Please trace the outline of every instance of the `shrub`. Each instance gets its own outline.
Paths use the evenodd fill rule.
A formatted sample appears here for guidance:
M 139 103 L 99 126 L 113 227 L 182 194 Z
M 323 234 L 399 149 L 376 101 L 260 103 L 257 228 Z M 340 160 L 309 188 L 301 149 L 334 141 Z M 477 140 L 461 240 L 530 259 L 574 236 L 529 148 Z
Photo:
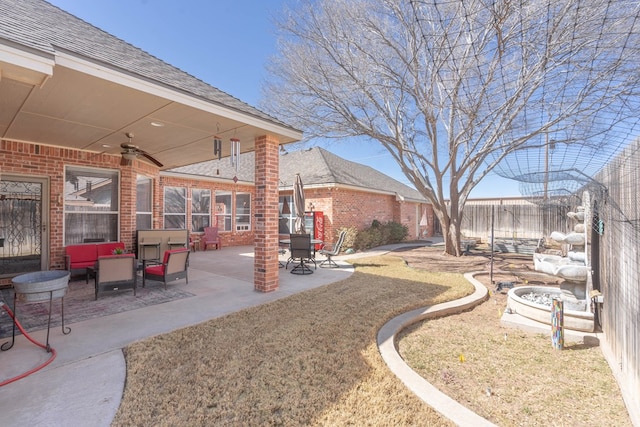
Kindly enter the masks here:
M 396 222 L 390 221 L 385 225 L 385 229 L 388 233 L 388 238 L 386 243 L 388 244 L 395 243 L 399 243 L 403 241 L 407 238 L 408 234 L 408 230 L 407 226 L 401 224 Z
M 344 227 L 338 228 L 335 239 L 336 243 L 340 232 L 345 231 L 347 232 L 341 249 L 343 253 L 348 249 L 353 249 L 356 247 L 355 244 L 356 238 L 358 234 L 358 230 L 353 226 L 348 228 Z
M 380 228 L 375 227 L 372 227 L 359 231 L 355 243 L 356 249 L 361 250 L 365 250 L 373 247 L 380 246 L 382 241 L 382 233 Z
M 405 240 L 408 235 L 408 228 L 400 223 L 390 221 L 385 224 L 381 224 L 378 220 L 374 220 L 369 228 L 367 228 L 358 232 L 355 240 L 355 248 L 359 250 L 364 250 L 383 245 L 401 242 Z

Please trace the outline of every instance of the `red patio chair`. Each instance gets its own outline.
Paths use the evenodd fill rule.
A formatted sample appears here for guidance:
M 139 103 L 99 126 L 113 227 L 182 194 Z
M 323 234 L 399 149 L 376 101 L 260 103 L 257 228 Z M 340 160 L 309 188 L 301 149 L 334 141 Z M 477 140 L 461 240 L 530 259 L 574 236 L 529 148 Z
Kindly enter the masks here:
M 221 242 L 220 238 L 218 234 L 218 227 L 204 227 L 204 250 L 206 251 L 209 246 L 214 246 L 218 249 L 221 249 Z
M 147 279 L 164 282 L 166 290 L 167 286 L 167 282 L 185 278 L 188 285 L 188 260 L 190 252 L 187 248 L 182 249 L 169 250 L 165 251 L 163 260 L 161 264 L 148 266 L 144 268 L 143 277 L 143 287 L 145 287 Z

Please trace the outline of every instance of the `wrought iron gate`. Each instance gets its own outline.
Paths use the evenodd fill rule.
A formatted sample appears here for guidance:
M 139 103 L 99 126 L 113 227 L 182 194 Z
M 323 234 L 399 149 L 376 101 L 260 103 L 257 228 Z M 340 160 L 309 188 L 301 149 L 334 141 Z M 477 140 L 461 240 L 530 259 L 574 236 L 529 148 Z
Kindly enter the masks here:
M 22 273 L 46 269 L 46 257 L 42 256 L 48 240 L 43 238 L 43 218 L 48 217 L 48 212 L 43 210 L 43 196 L 49 192 L 46 179 L 3 175 L 0 178 L 0 276 L 11 276 Z

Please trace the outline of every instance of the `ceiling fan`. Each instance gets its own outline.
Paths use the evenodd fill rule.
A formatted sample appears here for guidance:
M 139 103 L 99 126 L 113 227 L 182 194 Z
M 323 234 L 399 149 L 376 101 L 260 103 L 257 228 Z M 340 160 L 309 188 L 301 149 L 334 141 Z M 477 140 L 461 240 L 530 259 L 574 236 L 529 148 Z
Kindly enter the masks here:
M 154 164 L 159 167 L 161 167 L 164 165 L 154 158 L 148 153 L 141 149 L 137 146 L 131 143 L 134 134 L 129 132 L 125 134 L 129 139 L 128 143 L 122 143 L 121 146 L 122 150 L 121 153 L 124 164 L 130 164 L 130 162 L 140 156 L 144 157 Z

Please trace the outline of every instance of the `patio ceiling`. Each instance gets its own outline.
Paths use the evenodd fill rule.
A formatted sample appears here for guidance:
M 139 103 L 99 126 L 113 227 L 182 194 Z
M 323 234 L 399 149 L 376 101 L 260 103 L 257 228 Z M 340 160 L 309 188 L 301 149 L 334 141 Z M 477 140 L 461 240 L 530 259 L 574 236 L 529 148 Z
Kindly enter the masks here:
M 57 54 L 54 61 L 40 58 L 25 65 L 12 58 L 8 61 L 0 55 L 0 138 L 118 155 L 122 152 L 120 144 L 128 142 L 127 133 L 134 133 L 133 143 L 161 162 L 164 170 L 213 159 L 213 136 L 219 136 L 223 141 L 222 157 L 229 156 L 229 138 L 238 138 L 241 142 L 241 152 L 253 151 L 256 137 L 269 134 L 277 137 L 282 145 L 297 141 L 302 137 L 300 132 L 282 124 L 233 108 L 239 101 L 229 96 L 230 106 L 197 97 L 184 91 L 70 55 Z

